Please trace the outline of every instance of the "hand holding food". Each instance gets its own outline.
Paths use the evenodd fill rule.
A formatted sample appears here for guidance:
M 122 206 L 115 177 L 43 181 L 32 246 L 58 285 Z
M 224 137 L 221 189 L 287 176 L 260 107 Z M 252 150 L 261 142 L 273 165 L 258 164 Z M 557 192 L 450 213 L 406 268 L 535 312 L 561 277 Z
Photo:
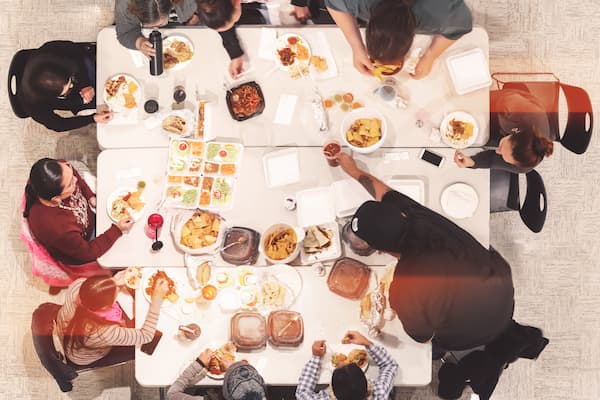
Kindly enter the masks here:
M 318 340 L 314 342 L 313 341 L 312 349 L 312 353 L 313 355 L 318 357 L 322 357 L 325 355 L 326 351 L 326 341 L 324 340 Z
M 354 344 L 368 346 L 372 344 L 372 342 L 370 341 L 363 335 L 357 331 L 348 331 L 342 340 L 343 345 L 344 344 Z
M 130 217 L 126 217 L 119 220 L 116 225 L 120 229 L 122 233 L 127 233 L 132 227 L 134 223 L 134 219 Z
M 213 351 L 211 349 L 207 348 L 198 356 L 198 358 L 204 365 L 206 368 L 209 364 L 210 360 L 213 355 Z
M 157 301 L 161 303 L 166 298 L 169 291 L 169 282 L 165 279 L 159 278 L 155 279 L 151 297 L 153 301 Z
M 153 302 L 160 299 L 160 304 L 166 297 L 171 303 L 175 303 L 179 299 L 179 295 L 177 294 L 175 282 L 163 271 L 159 270 L 148 279 L 148 284 L 145 290 L 147 295 L 151 297 Z
M 360 72 L 367 75 L 372 75 L 375 67 L 373 65 L 363 45 L 359 48 L 353 49 L 353 63 L 355 68 Z
M 458 167 L 460 168 L 471 167 L 475 164 L 474 160 L 470 157 L 465 155 L 460 150 L 456 150 L 454 156 L 454 160 Z

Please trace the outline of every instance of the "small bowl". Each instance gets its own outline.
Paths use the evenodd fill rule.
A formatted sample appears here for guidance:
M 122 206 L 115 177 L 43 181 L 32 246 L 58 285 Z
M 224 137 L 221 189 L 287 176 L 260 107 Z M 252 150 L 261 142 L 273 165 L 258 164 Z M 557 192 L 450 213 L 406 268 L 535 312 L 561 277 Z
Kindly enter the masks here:
M 386 140 L 387 134 L 387 125 L 386 120 L 382 113 L 381 113 L 375 109 L 366 107 L 361 107 L 363 108 L 356 109 L 348 113 L 343 120 L 341 124 L 341 138 L 344 145 L 349 147 L 352 150 L 362 154 L 368 154 L 373 152 L 380 148 Z M 346 137 L 346 133 L 357 119 L 361 119 L 362 118 L 379 118 L 381 121 L 381 133 L 382 135 L 379 141 L 372 145 L 367 147 L 358 147 L 349 143 Z
M 305 234 L 304 230 L 302 229 L 285 224 L 275 224 L 267 229 L 262 233 L 261 242 L 259 247 L 260 251 L 265 257 L 268 261 L 274 264 L 287 264 L 296 259 L 300 252 L 301 243 L 304 238 Z M 287 257 L 283 259 L 274 259 L 269 257 L 266 253 L 265 247 L 267 241 L 273 233 L 283 229 L 289 229 L 293 230 L 296 236 L 296 246 L 293 252 Z

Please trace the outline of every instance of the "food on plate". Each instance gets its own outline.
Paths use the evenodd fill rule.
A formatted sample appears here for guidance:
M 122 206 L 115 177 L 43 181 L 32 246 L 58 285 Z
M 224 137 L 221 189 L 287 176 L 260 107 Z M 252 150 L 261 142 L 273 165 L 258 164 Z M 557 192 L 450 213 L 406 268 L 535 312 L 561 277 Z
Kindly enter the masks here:
M 183 182 L 183 177 L 181 176 L 174 176 L 170 175 L 168 176 L 167 177 L 167 183 L 175 185 L 180 184 Z
M 366 350 L 362 349 L 352 349 L 347 355 L 343 353 L 333 353 L 331 361 L 335 369 L 336 368 L 341 367 L 350 363 L 354 363 L 362 369 L 368 364 L 368 354 Z
M 309 59 L 310 55 L 309 49 L 305 46 L 301 44 L 297 44 L 295 52 L 296 52 L 296 57 L 300 60 L 304 61 Z
M 197 125 L 196 138 L 203 139 L 204 137 L 204 125 L 205 117 L 206 103 L 205 101 L 201 101 L 199 102 L 198 111 L 198 116 Z
M 198 187 L 200 178 L 195 176 L 186 176 L 184 177 L 183 178 L 183 183 L 190 186 Z
M 141 268 L 137 267 L 128 267 L 125 272 L 124 281 L 125 279 L 125 285 L 128 287 L 132 289 L 136 289 L 138 288 L 142 278 L 142 275 Z
M 220 169 L 220 173 L 223 175 L 234 175 L 236 172 L 236 165 L 234 164 L 222 164 Z
M 316 71 L 319 72 L 324 72 L 328 70 L 328 68 L 327 59 L 322 57 L 316 56 L 312 56 L 310 59 L 310 64 L 314 66 Z
M 204 172 L 207 173 L 211 174 L 215 174 L 219 172 L 219 164 L 214 163 L 210 162 L 205 162 L 204 167 Z
M 111 217 L 116 220 L 120 220 L 126 217 L 130 217 L 132 212 L 139 212 L 145 207 L 145 202 L 140 199 L 145 186 L 138 183 L 138 187 L 136 191 L 127 191 L 117 197 L 113 202 L 111 206 Z
M 448 126 L 446 132 L 446 136 L 453 141 L 457 142 L 469 140 L 472 136 L 474 132 L 474 125 L 471 123 L 459 120 L 453 118 L 448 122 Z
M 180 186 L 169 186 L 166 193 L 167 199 L 172 200 L 179 200 L 183 195 L 183 188 Z
M 207 159 L 211 161 L 231 162 L 235 162 L 237 158 L 239 153 L 238 148 L 235 144 L 231 143 L 221 144 L 216 143 L 212 143 L 208 145 L 207 154 Z
M 224 205 L 228 204 L 231 200 L 232 188 L 230 183 L 226 179 L 222 178 L 216 178 L 213 186 L 212 193 L 212 201 L 213 205 L 219 206 L 220 205 Z
M 172 140 L 171 143 L 172 149 L 174 153 L 179 154 L 183 156 L 187 156 L 189 152 L 189 147 L 190 147 L 187 141 L 183 140 Z
M 241 303 L 246 307 L 256 307 L 259 301 L 259 295 L 258 290 L 254 287 L 248 287 L 250 288 L 245 288 L 241 291 L 240 296 Z
M 202 165 L 202 159 L 198 157 L 195 156 L 190 159 L 189 170 L 191 173 L 195 173 L 199 172 Z
M 279 49 L 277 50 L 279 58 L 279 60 L 283 66 L 288 66 L 292 65 L 295 61 L 296 54 L 292 51 L 292 49 L 288 47 L 283 47 L 285 48 Z
M 233 343 L 228 342 L 218 349 L 214 351 L 206 367 L 209 373 L 213 375 L 223 375 L 226 371 L 221 369 L 221 361 L 223 360 L 236 361 L 236 354 L 237 349 Z
M 193 156 L 201 157 L 203 153 L 204 145 L 204 143 L 200 141 L 191 141 L 191 151 Z
M 200 195 L 199 203 L 199 206 L 207 206 L 209 205 L 211 200 L 211 196 L 210 192 L 202 191 Z
M 309 74 L 309 68 L 308 64 L 304 63 L 299 63 L 291 66 L 290 65 L 289 71 L 289 75 L 292 79 L 296 79 L 300 78 Z
M 232 286 L 234 284 L 234 280 L 229 272 L 225 271 L 221 271 L 217 273 L 216 278 L 217 285 L 221 288 L 224 288 Z
M 163 270 L 159 270 L 151 276 L 148 280 L 148 284 L 145 290 L 146 294 L 152 297 L 155 282 L 159 279 L 165 279 L 168 283 L 168 290 L 164 298 L 168 300 L 172 303 L 176 303 L 179 298 L 179 296 L 176 291 L 176 284 Z
M 296 250 L 297 242 L 297 236 L 293 229 L 289 227 L 285 227 L 275 231 L 268 236 L 265 241 L 265 252 L 268 258 L 275 260 L 282 260 L 287 258 Z
M 257 279 L 254 273 L 251 269 L 243 268 L 238 274 L 238 280 L 240 285 L 243 286 L 255 285 L 257 283 Z
M 337 368 L 347 364 L 347 360 L 348 358 L 345 354 L 341 353 L 334 353 L 332 356 L 332 363 L 336 369 Z
M 319 226 L 310 226 L 306 231 L 306 235 L 303 242 L 303 247 L 305 252 L 310 254 L 314 253 L 318 253 L 327 249 L 332 245 L 333 231 L 327 228 Z
M 218 237 L 221 223 L 220 218 L 216 215 L 206 211 L 199 210 L 182 226 L 181 231 L 180 244 L 192 249 L 197 249 L 215 244 Z
M 263 102 L 263 100 L 257 85 L 248 83 L 248 84 L 241 85 L 230 91 L 230 106 L 235 116 L 239 118 L 251 116 L 256 113 Z
M 382 123 L 381 119 L 377 118 L 359 118 L 352 124 L 346 133 L 346 138 L 351 145 L 358 147 L 369 147 L 377 143 L 382 137 L 381 125 Z
M 214 179 L 215 178 L 209 177 L 204 177 L 202 184 L 202 190 L 210 191 L 213 185 Z
M 212 285 L 207 285 L 203 287 L 201 292 L 202 296 L 205 300 L 213 300 L 216 298 L 218 291 L 216 287 Z
M 105 84 L 105 89 L 106 93 L 109 97 L 110 98 L 116 96 L 119 91 L 120 87 L 125 84 L 126 84 L 127 81 L 124 75 L 119 75 L 118 77 L 108 80 Z
M 169 163 L 168 167 L 169 173 L 180 173 L 184 171 L 186 169 L 187 165 L 186 161 L 184 159 L 176 157 L 174 157 L 169 159 Z
M 261 287 L 262 302 L 264 306 L 271 307 L 280 307 L 284 306 L 287 292 L 286 287 L 281 284 L 280 282 L 275 279 L 270 279 L 263 283 Z
M 119 94 L 121 94 L 123 101 L 123 107 L 131 109 L 136 107 L 135 94 L 139 88 L 137 84 L 132 80 L 128 82 L 126 77 L 124 75 L 120 75 L 116 77 L 107 81 L 105 85 L 105 91 L 109 102 Z
M 196 201 L 198 194 L 198 190 L 194 189 L 190 189 L 185 191 L 182 196 L 182 203 L 189 206 L 193 206 L 196 202 Z
M 177 65 L 177 64 L 182 63 L 191 59 L 193 55 L 193 51 L 191 49 L 188 44 L 182 41 L 175 39 L 170 45 L 164 49 L 163 54 L 163 63 L 165 69 L 170 69 Z
M 207 284 L 211 277 L 211 265 L 209 261 L 206 261 L 201 264 L 197 266 L 196 275 L 196 281 L 197 281 L 199 285 L 203 286 Z
M 173 134 L 180 135 L 184 133 L 187 127 L 187 123 L 185 119 L 179 116 L 175 115 L 169 115 L 162 121 L 162 125 L 163 129 Z

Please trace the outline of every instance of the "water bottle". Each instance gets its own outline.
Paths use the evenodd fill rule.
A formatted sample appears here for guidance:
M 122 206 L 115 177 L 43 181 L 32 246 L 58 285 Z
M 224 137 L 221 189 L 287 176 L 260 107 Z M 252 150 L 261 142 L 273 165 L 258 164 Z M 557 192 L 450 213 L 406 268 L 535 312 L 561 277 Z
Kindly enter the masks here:
M 150 34 L 149 39 L 155 51 L 155 56 L 150 58 L 150 74 L 154 76 L 162 75 L 163 71 L 163 56 L 162 41 L 162 37 L 161 33 L 157 30 L 153 30 Z

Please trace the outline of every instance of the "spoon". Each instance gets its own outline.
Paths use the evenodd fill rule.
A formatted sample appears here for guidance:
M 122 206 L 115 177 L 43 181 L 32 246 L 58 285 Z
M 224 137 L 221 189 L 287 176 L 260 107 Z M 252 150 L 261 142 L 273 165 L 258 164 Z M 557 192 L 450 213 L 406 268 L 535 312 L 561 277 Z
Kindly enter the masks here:
M 163 242 L 159 240 L 158 239 L 158 226 L 155 226 L 155 241 L 153 242 L 151 247 L 153 251 L 157 251 L 163 248 Z
M 220 249 L 215 250 L 215 253 L 222 251 L 228 248 L 238 244 L 244 244 L 248 241 L 247 237 L 243 236 L 238 239 L 238 240 L 220 248 Z

